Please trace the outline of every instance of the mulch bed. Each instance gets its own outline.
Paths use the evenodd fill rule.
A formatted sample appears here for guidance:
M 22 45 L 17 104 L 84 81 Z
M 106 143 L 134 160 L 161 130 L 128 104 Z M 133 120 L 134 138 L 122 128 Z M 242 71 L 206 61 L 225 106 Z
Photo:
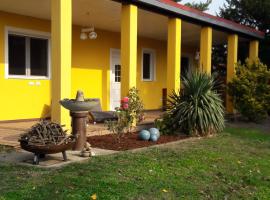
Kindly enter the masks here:
M 147 147 L 159 144 L 163 144 L 176 141 L 181 140 L 188 138 L 188 136 L 184 135 L 177 135 L 179 136 L 173 135 L 161 135 L 158 141 L 156 142 L 146 141 L 142 141 L 138 139 L 138 133 L 129 133 L 127 134 L 126 134 L 121 138 L 120 143 L 117 139 L 115 135 L 111 134 L 99 136 L 92 136 L 87 138 L 88 142 L 90 143 L 92 147 L 111 150 L 120 151 L 130 150 L 145 147 Z

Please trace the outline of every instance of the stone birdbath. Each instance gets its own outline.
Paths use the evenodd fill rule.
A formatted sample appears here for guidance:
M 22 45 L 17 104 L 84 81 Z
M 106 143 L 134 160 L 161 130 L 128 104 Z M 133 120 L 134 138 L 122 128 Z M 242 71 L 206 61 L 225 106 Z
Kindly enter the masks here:
M 76 140 L 74 147 L 73 145 L 73 150 L 80 151 L 82 151 L 86 143 L 86 122 L 88 114 L 88 112 L 94 108 L 97 104 L 97 103 L 90 99 L 84 99 L 84 95 L 82 91 L 78 90 L 77 92 L 76 99 L 64 99 L 59 102 L 62 106 L 70 111 L 70 115 L 72 119 L 72 134 L 75 136 Z

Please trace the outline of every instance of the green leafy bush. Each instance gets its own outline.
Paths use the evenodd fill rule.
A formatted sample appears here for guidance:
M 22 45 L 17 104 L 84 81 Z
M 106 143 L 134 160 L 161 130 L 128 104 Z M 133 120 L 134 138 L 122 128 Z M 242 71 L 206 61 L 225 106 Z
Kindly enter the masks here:
M 117 113 L 118 120 L 116 121 L 108 120 L 110 121 L 105 121 L 105 125 L 107 126 L 107 130 L 108 130 L 117 137 L 118 141 L 120 141 L 120 139 L 125 133 L 129 132 L 131 126 L 131 122 L 130 124 L 128 113 L 124 110 L 119 109 L 119 110 L 116 111 Z
M 144 112 L 143 114 L 144 107 L 143 103 L 139 95 L 139 90 L 136 88 L 134 87 L 130 89 L 128 95 L 128 109 L 127 109 L 129 117 L 130 117 L 130 122 L 133 124 L 141 122 L 144 118 Z
M 214 88 L 216 82 L 214 78 L 204 73 L 196 72 L 183 78 L 182 82 L 183 90 L 177 93 L 173 92 L 168 101 L 168 110 L 162 123 L 158 122 L 159 126 L 163 126 L 161 131 L 165 132 L 170 132 L 172 133 L 178 130 L 182 131 L 189 134 L 202 136 L 220 132 L 224 129 L 224 109 L 221 98 L 217 93 Z
M 155 125 L 156 128 L 159 129 L 160 133 L 166 135 L 174 134 L 177 128 L 173 123 L 173 119 L 171 117 L 169 113 L 164 113 L 166 114 L 163 114 L 162 118 L 157 119 L 154 121 Z
M 121 104 L 120 108 L 116 108 L 116 112 L 118 119 L 117 121 L 106 121 L 105 124 L 106 125 L 108 130 L 117 136 L 118 140 L 126 133 L 131 131 L 132 127 L 143 120 L 144 116 L 143 115 L 143 109 L 144 109 L 142 101 L 139 96 L 139 90 L 134 87 L 130 89 L 127 97 L 125 97 L 121 100 Z
M 245 64 L 238 63 L 236 67 L 236 75 L 230 83 L 228 83 L 228 93 L 232 98 L 235 109 L 240 112 L 242 116 L 246 117 L 250 121 L 258 122 L 266 118 L 268 113 L 270 110 L 270 72 L 267 68 L 267 66 L 263 64 L 258 60 L 254 61 L 246 60 Z

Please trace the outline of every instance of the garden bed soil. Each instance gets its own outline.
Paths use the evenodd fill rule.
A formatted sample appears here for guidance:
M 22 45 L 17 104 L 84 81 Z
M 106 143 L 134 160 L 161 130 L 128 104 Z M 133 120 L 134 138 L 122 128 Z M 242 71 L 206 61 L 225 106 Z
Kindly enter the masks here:
M 143 141 L 138 138 L 138 133 L 126 133 L 118 142 L 116 135 L 111 134 L 99 136 L 94 136 L 88 137 L 88 141 L 91 145 L 91 147 L 105 149 L 118 151 L 122 151 L 135 149 L 140 148 L 147 147 L 159 144 L 163 144 L 176 141 L 181 140 L 188 138 L 188 136 L 184 135 L 161 135 L 158 141 L 157 142 L 147 141 Z

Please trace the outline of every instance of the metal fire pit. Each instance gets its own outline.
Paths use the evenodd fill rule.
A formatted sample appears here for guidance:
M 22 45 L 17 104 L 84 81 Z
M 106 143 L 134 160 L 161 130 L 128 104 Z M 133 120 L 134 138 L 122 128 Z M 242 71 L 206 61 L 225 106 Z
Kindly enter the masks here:
M 39 160 L 40 158 L 44 158 L 46 154 L 49 154 L 62 153 L 64 161 L 68 160 L 67 159 L 66 150 L 72 149 L 75 143 L 75 138 L 72 136 L 68 136 L 64 130 L 63 129 L 61 125 L 48 121 L 41 121 L 31 127 L 31 129 L 25 133 L 21 135 L 19 141 L 22 149 L 34 153 L 34 157 L 33 164 L 37 165 L 39 164 Z
M 70 142 L 66 144 L 56 145 L 52 144 L 44 146 L 34 145 L 30 145 L 23 141 L 21 141 L 20 144 L 22 149 L 33 153 L 34 155 L 33 164 L 38 165 L 39 163 L 40 158 L 44 158 L 46 154 L 54 154 L 59 153 L 61 152 L 63 156 L 63 160 L 66 161 L 67 161 L 67 157 L 66 152 L 67 150 L 71 150 L 74 145 L 75 142 Z

